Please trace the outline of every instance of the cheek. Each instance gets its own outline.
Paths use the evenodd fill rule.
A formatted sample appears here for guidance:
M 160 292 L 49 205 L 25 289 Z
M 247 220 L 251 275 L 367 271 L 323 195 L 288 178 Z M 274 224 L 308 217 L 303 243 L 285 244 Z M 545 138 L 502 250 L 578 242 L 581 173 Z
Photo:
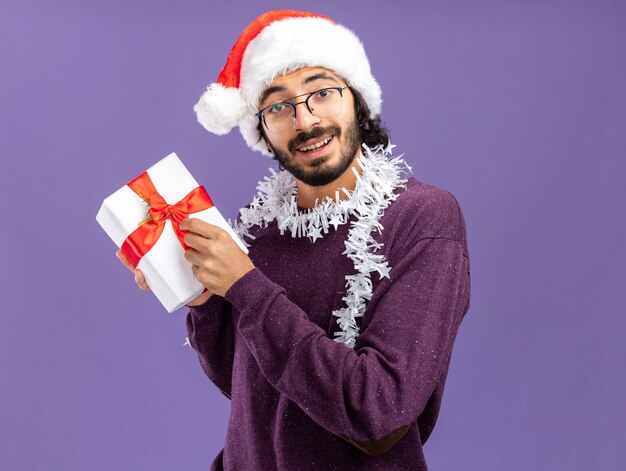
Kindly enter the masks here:
M 343 119 L 340 124 L 342 129 L 341 142 L 345 142 L 350 134 L 355 132 L 355 130 L 358 132 L 359 125 L 353 113 L 348 113 L 350 114 Z
M 288 145 L 289 139 L 275 139 L 270 141 L 274 149 L 274 154 L 280 153 L 283 159 L 287 159 L 292 157 L 292 153 L 289 149 Z
M 285 139 L 281 139 L 276 146 L 278 150 L 285 154 L 290 154 L 291 152 L 289 149 L 288 143 L 289 141 Z
M 284 150 L 286 147 L 286 141 L 275 136 L 268 135 L 267 140 L 269 144 L 273 147 L 279 150 Z

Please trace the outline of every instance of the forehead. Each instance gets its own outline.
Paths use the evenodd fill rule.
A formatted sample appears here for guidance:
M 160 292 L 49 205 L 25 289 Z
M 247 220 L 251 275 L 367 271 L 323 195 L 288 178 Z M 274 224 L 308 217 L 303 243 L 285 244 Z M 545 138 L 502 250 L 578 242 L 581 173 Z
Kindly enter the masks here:
M 280 86 L 285 87 L 297 85 L 304 82 L 306 78 L 312 75 L 323 72 L 337 80 L 341 80 L 341 78 L 331 70 L 323 67 L 303 67 L 303 68 L 278 76 L 266 87 L 266 89 L 271 87 Z

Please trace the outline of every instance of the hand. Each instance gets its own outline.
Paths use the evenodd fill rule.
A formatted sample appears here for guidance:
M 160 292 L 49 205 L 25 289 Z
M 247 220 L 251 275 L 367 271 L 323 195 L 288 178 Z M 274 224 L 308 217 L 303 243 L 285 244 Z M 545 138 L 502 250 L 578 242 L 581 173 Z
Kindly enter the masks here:
M 145 291 L 151 291 L 151 290 L 147 283 L 143 274 L 140 269 L 135 269 L 122 252 L 119 249 L 116 253 L 116 255 L 121 262 L 133 273 L 134 271 L 135 281 L 139 288 Z
M 190 248 L 185 253 L 185 257 L 192 265 L 193 276 L 200 281 L 210 291 L 220 296 L 224 296 L 231 286 L 244 275 L 255 267 L 248 255 L 244 252 L 224 229 L 196 218 L 186 218 L 181 221 L 180 228 L 188 233 L 184 235 L 184 242 Z
M 135 281 L 139 288 L 145 291 L 151 291 L 150 287 L 149 287 L 141 270 L 139 269 L 135 269 L 122 252 L 119 249 L 116 253 L 116 255 L 121 262 L 132 272 L 134 272 L 135 277 Z M 212 294 L 211 290 L 206 290 L 193 300 L 186 304 L 186 306 L 191 307 L 200 305 L 205 303 L 209 299 Z

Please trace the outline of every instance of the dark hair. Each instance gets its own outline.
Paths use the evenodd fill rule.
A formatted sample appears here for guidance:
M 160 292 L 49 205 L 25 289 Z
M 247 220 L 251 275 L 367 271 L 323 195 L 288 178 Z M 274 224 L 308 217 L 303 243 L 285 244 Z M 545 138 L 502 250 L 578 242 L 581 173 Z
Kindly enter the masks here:
M 369 108 L 361 94 L 351 87 L 350 88 L 354 97 L 355 109 L 359 127 L 361 142 L 365 144 L 370 148 L 380 144 L 387 148 L 389 142 L 389 131 L 381 122 L 380 117 L 371 118 Z
M 349 87 L 353 95 L 354 99 L 355 112 L 359 128 L 361 142 L 371 148 L 381 144 L 385 147 L 389 144 L 389 132 L 378 116 L 373 118 L 370 115 L 370 110 L 367 104 L 361 94 L 353 88 Z M 258 121 L 257 128 L 261 136 L 259 140 L 264 139 L 267 145 L 267 138 L 262 125 L 261 120 Z M 278 160 L 273 155 L 273 160 Z M 268 144 L 268 149 L 271 151 Z

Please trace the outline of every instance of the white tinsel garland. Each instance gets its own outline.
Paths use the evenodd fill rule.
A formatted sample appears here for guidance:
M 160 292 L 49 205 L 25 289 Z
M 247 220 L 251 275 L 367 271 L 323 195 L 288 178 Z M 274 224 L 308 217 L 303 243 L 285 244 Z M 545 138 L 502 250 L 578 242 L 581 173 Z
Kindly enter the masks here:
M 371 149 L 363 144 L 361 153 L 355 160 L 363 170 L 362 175 L 352 168 L 357 180 L 354 191 L 341 188 L 348 198 L 344 200 L 339 199 L 339 191 L 335 192 L 335 201 L 327 196 L 320 204 L 301 213 L 296 206 L 297 190 L 295 177 L 286 170 L 279 172 L 270 167 L 271 176 L 267 176 L 256 185 L 258 191 L 249 208 L 240 209 L 240 222 L 232 228 L 240 237 L 246 246 L 250 247 L 245 238 L 255 239 L 247 230 L 254 225 L 265 227 L 276 219 L 281 236 L 288 229 L 293 237 L 307 236 L 314 242 L 328 232 L 331 225 L 335 228 L 346 223 L 352 214 L 358 218 L 353 222 L 345 244 L 346 249 L 343 253 L 353 261 L 357 274 L 347 275 L 346 294 L 342 299 L 347 306 L 333 312 L 341 331 L 335 332 L 335 340 L 353 348 L 359 331 L 356 319 L 362 317 L 366 307 L 366 303 L 372 296 L 371 272 L 378 271 L 381 277 L 389 277 L 390 267 L 382 255 L 372 253 L 381 247 L 371 235 L 374 228 L 380 232 L 383 228 L 379 221 L 385 210 L 398 195 L 392 192 L 399 186 L 406 188 L 407 179 L 401 179 L 402 165 L 412 172 L 411 167 L 399 156 L 391 158 L 391 151 L 395 146 L 390 144 L 386 147 L 379 145 Z

